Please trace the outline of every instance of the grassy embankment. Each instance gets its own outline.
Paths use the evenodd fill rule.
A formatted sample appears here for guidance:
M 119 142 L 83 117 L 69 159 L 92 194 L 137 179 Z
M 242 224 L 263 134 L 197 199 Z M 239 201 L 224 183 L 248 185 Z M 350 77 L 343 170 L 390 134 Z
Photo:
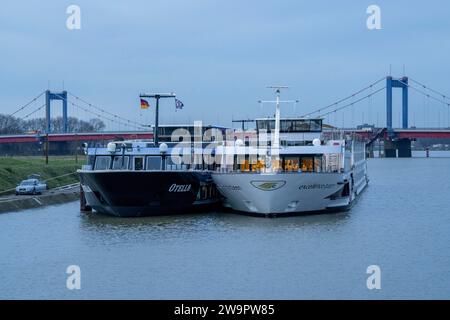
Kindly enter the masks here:
M 48 188 L 52 188 L 78 182 L 77 174 L 65 175 L 74 172 L 81 167 L 81 165 L 85 163 L 85 159 L 82 155 L 78 157 L 78 163 L 76 163 L 74 156 L 53 156 L 49 157 L 49 162 L 46 166 L 44 157 L 26 156 L 20 157 L 0 157 L 0 195 L 4 195 L 6 193 L 1 193 L 2 191 L 15 188 L 20 181 L 25 180 L 29 174 L 40 174 L 42 181 L 56 177 L 60 177 L 47 181 Z M 12 191 L 7 193 L 14 193 Z

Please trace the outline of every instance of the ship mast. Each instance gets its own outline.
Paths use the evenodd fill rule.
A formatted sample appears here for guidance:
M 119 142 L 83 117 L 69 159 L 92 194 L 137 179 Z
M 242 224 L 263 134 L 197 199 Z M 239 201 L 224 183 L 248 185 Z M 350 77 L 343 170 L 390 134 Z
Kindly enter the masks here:
M 156 99 L 155 120 L 155 129 L 153 133 L 153 138 L 155 146 L 159 145 L 159 116 L 159 100 L 162 98 L 174 98 L 177 96 L 173 93 L 153 93 L 149 94 L 143 93 L 144 94 L 140 94 L 140 98 L 154 98 Z
M 264 101 L 260 100 L 259 103 L 275 103 L 276 107 L 275 114 L 275 130 L 273 140 L 272 148 L 278 152 L 280 144 L 280 116 L 280 107 L 281 103 L 296 103 L 300 101 L 296 100 L 286 100 L 284 101 L 280 100 L 280 94 L 282 89 L 287 89 L 290 87 L 284 86 L 268 86 L 267 88 L 271 89 L 275 89 L 276 96 L 276 100 L 274 101 Z

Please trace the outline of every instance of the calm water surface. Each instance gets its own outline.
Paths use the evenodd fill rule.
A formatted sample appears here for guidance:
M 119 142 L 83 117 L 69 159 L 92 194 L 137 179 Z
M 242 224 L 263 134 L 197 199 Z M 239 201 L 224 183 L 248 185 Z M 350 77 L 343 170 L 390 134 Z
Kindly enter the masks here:
M 376 299 L 385 298 L 450 298 L 450 158 L 414 159 L 373 159 L 369 160 L 370 185 L 350 211 L 339 213 L 271 219 L 249 217 L 225 213 L 214 213 L 184 216 L 126 219 L 80 214 L 77 202 L 35 210 L 31 210 L 0 215 L 0 298 L 60 298 L 64 299 L 103 298 L 247 299 L 352 298 Z M 381 290 L 368 290 L 366 286 L 366 268 L 373 264 L 379 265 L 382 273 Z M 81 267 L 81 290 L 66 290 L 66 267 L 73 264 Z

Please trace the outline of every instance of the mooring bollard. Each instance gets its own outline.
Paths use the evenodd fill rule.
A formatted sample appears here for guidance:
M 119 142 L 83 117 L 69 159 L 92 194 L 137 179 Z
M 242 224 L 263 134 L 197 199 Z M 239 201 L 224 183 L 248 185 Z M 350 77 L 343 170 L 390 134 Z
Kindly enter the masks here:
M 84 191 L 80 183 L 80 211 L 85 212 L 91 212 L 92 210 L 92 208 L 91 207 L 87 205 L 85 196 Z

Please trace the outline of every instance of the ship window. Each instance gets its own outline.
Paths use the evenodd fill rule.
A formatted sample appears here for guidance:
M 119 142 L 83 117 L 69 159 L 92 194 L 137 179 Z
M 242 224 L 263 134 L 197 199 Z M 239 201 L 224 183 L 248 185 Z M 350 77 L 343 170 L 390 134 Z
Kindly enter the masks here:
M 252 167 L 252 171 L 260 171 L 264 170 L 265 166 L 265 161 L 262 159 L 258 159 L 256 163 Z
M 272 169 L 276 171 L 280 170 L 282 166 L 281 167 L 282 161 L 279 159 L 272 159 L 271 161 L 271 165 Z
M 110 168 L 111 158 L 110 156 L 98 156 L 95 161 L 95 165 L 94 169 L 97 170 L 106 170 Z
M 133 169 L 136 170 L 143 170 L 144 168 L 144 158 L 142 157 L 134 157 L 133 165 Z
M 129 156 L 123 156 L 125 157 L 119 156 L 115 156 L 113 162 L 112 169 L 115 170 L 128 169 L 129 160 Z
M 260 130 L 265 130 L 268 132 L 275 129 L 275 121 L 273 120 L 258 120 L 257 123 L 257 129 Z
M 166 158 L 165 156 L 165 162 L 166 170 L 176 170 L 177 168 L 176 169 L 176 164 L 173 163 L 172 158 L 171 156 L 167 156 Z
M 146 159 L 146 170 L 161 170 L 161 157 L 157 156 L 148 156 Z
M 247 159 L 242 162 L 244 163 L 241 163 L 241 171 L 250 171 L 250 166 L 249 159 L 248 161 Z
M 292 131 L 301 132 L 306 132 L 310 131 L 310 125 L 309 121 L 305 120 L 295 120 L 293 126 L 294 126 L 294 130 Z
M 313 132 L 321 132 L 322 130 L 322 120 L 318 119 L 316 120 L 310 120 L 310 131 Z
M 302 157 L 301 160 L 301 170 L 305 172 L 313 172 L 314 170 L 314 166 L 313 157 Z
M 294 131 L 293 122 L 294 121 L 288 120 L 283 120 L 281 121 L 280 122 L 280 131 L 283 132 L 290 132 Z
M 322 172 L 323 170 L 322 166 L 323 160 L 322 162 L 322 157 L 320 154 L 319 156 L 315 156 L 314 161 L 314 166 L 315 172 Z
M 299 158 L 297 157 L 288 157 L 284 159 L 284 170 L 287 171 L 299 171 Z
M 96 156 L 88 156 L 87 159 L 87 164 L 91 166 L 94 165 L 95 157 Z

